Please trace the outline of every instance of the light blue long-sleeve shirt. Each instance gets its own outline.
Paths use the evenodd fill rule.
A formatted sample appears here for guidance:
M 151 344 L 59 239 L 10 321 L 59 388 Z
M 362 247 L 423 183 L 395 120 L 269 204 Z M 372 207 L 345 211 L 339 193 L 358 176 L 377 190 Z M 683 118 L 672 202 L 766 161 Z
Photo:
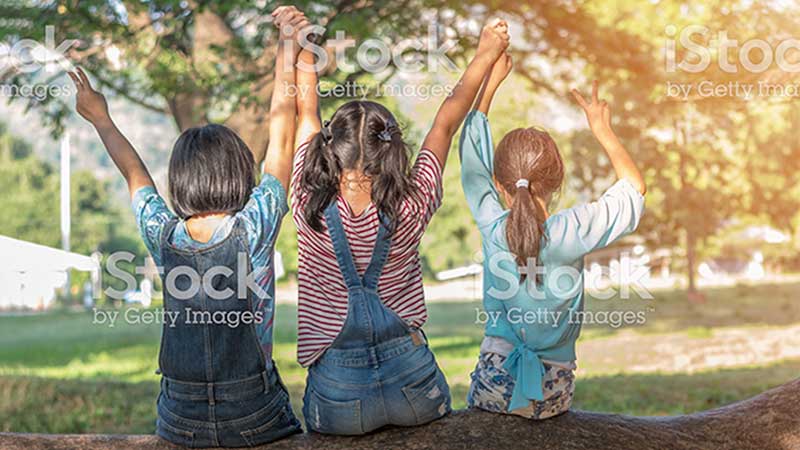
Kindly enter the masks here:
M 550 216 L 544 224 L 545 235 L 536 263 L 543 271 L 543 284 L 536 286 L 535 276 L 527 276 L 522 282 L 515 258 L 510 252 L 506 238 L 506 221 L 509 213 L 502 204 L 493 180 L 494 149 L 487 117 L 479 111 L 473 111 L 467 118 L 461 135 L 460 150 L 463 189 L 472 214 L 481 233 L 484 260 L 483 303 L 489 318 L 484 334 L 508 340 L 514 347 L 504 366 L 516 379 L 509 410 L 527 406 L 531 400 L 543 400 L 542 387 L 543 364 L 541 359 L 568 363 L 575 360 L 575 344 L 582 325 L 578 319 L 584 307 L 583 257 L 594 250 L 602 248 L 636 229 L 644 209 L 644 197 L 626 180 L 619 180 L 596 201 L 566 209 Z

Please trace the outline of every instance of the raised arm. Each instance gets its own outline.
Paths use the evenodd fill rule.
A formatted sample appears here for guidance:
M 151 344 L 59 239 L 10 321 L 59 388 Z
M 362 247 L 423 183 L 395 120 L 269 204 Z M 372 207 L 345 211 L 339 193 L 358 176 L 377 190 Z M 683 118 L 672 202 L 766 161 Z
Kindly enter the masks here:
M 294 90 L 296 79 L 295 67 L 297 55 L 300 48 L 297 41 L 299 31 L 308 26 L 308 22 L 302 12 L 291 6 L 283 6 L 276 9 L 272 14 L 279 29 L 279 40 L 275 65 L 274 89 L 271 100 L 270 117 L 270 138 L 264 165 L 264 173 L 274 175 L 288 192 L 294 153 L 294 143 L 296 127 L 296 108 L 295 99 L 289 92 Z
M 147 186 L 154 186 L 153 180 L 137 152 L 116 126 L 110 116 L 106 99 L 99 91 L 94 90 L 86 73 L 79 67 L 75 72 L 67 72 L 77 89 L 76 102 L 76 110 L 81 116 L 93 125 L 101 139 L 109 155 L 127 182 L 131 198 L 141 188 Z
M 492 225 L 504 212 L 493 178 L 493 170 L 494 149 L 488 119 L 486 115 L 493 96 L 497 88 L 507 76 L 512 67 L 510 58 L 505 52 L 494 64 L 490 73 L 487 73 L 476 104 L 476 109 L 467 116 L 461 135 L 459 148 L 460 154 L 462 187 L 471 212 L 479 228 L 483 231 L 484 227 Z
M 507 24 L 503 20 L 495 19 L 483 28 L 476 53 L 454 90 L 441 105 L 434 120 L 433 126 L 423 142 L 423 147 L 432 151 L 437 157 L 443 168 L 445 165 L 453 137 L 472 106 L 486 74 L 508 46 L 509 40 Z
M 508 53 L 504 52 L 498 59 L 492 67 L 491 72 L 486 75 L 483 85 L 476 101 L 476 105 L 475 109 L 488 116 L 488 114 L 493 98 L 498 88 L 509 74 L 513 66 L 513 62 L 511 57 Z
M 297 81 L 297 137 L 296 142 L 299 146 L 309 141 L 311 137 L 320 131 L 321 127 L 321 123 L 319 107 L 318 80 L 315 64 L 315 55 L 310 49 L 303 49 L 298 56 L 298 67 L 296 73 Z
M 591 130 L 606 152 L 619 179 L 626 179 L 642 194 L 646 194 L 646 186 L 643 178 L 635 163 L 616 135 L 611 126 L 611 118 L 609 106 L 606 101 L 598 100 L 598 83 L 596 79 L 593 83 L 591 102 L 587 102 L 577 90 L 573 89 L 572 94 L 585 113 Z

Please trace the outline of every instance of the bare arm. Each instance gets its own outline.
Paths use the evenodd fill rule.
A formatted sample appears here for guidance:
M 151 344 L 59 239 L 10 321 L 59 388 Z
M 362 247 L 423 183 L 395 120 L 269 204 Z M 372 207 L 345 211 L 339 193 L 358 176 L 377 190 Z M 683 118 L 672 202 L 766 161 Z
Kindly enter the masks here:
M 68 72 L 77 90 L 76 111 L 94 126 L 112 160 L 127 182 L 131 198 L 141 188 L 147 186 L 154 186 L 153 180 L 137 152 L 116 126 L 110 116 L 106 100 L 103 95 L 94 89 L 84 71 L 79 67 L 75 73 Z
M 309 70 L 315 65 L 315 55 L 309 50 L 303 49 L 298 57 L 297 82 L 298 93 L 297 100 L 297 111 L 298 115 L 297 120 L 297 144 L 303 144 L 309 141 L 311 137 L 320 131 L 321 127 L 318 92 L 318 76 L 315 69 Z
M 591 103 L 587 102 L 577 90 L 572 90 L 573 95 L 586 114 L 591 130 L 606 152 L 613 166 L 618 179 L 626 179 L 642 194 L 646 194 L 646 184 L 635 163 L 616 135 L 611 126 L 610 111 L 607 101 L 598 100 L 598 83 L 595 79 L 593 86 Z
M 475 55 L 454 90 L 441 105 L 434 120 L 433 126 L 423 142 L 423 147 L 432 151 L 437 157 L 443 168 L 445 165 L 453 137 L 472 106 L 476 96 L 487 73 L 503 51 L 507 48 L 509 40 L 506 22 L 495 20 L 482 29 L 479 45 Z
M 277 56 L 275 64 L 274 91 L 271 99 L 270 118 L 270 138 L 264 165 L 264 173 L 274 175 L 288 192 L 292 168 L 292 163 L 294 155 L 294 143 L 296 127 L 296 108 L 295 99 L 290 93 L 296 82 L 295 64 L 299 47 L 296 41 L 297 32 L 309 24 L 304 15 L 293 7 L 279 7 L 272 13 L 280 30 Z
M 503 53 L 494 64 L 490 73 L 486 75 L 485 80 L 477 99 L 475 109 L 487 115 L 489 111 L 493 98 L 497 90 L 510 72 L 513 66 L 512 58 L 507 53 Z

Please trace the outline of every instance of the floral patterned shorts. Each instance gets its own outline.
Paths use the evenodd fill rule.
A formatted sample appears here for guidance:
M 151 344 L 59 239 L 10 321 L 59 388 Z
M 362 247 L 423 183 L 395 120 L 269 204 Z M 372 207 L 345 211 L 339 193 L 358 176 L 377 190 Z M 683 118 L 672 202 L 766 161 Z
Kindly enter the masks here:
M 471 384 L 467 400 L 469 406 L 492 412 L 517 415 L 531 419 L 546 419 L 564 413 L 570 408 L 574 393 L 574 384 L 575 376 L 572 370 L 544 364 L 546 371 L 543 377 L 544 401 L 532 401 L 528 407 L 520 408 L 510 412 L 508 410 L 515 382 L 514 378 L 502 367 L 507 357 L 494 353 L 481 353 L 475 370 L 471 375 Z

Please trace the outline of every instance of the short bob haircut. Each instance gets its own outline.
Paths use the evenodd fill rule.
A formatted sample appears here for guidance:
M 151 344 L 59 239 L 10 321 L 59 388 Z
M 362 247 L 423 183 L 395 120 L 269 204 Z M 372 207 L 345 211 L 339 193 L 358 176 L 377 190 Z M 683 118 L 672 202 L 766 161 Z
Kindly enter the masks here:
M 256 183 L 255 163 L 251 150 L 235 132 L 222 125 L 212 124 L 188 129 L 182 133 L 175 144 L 170 158 L 168 174 L 170 198 L 176 214 L 183 220 L 195 215 L 214 213 L 234 214 L 244 208 Z

